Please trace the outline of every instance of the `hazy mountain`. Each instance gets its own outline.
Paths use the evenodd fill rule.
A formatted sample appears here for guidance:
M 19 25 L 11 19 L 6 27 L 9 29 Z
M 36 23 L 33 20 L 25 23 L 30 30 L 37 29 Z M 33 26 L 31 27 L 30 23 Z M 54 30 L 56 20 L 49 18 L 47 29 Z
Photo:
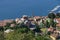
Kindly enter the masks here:
M 53 9 L 50 11 L 55 12 L 60 12 L 60 5 L 57 6 Z

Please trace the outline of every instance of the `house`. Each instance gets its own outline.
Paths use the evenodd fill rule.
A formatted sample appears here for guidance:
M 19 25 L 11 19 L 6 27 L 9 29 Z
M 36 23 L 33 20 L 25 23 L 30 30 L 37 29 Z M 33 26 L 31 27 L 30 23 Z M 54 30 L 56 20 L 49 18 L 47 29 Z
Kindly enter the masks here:
M 15 24 L 11 24 L 10 27 L 15 27 L 16 25 Z
M 39 16 L 34 16 L 34 21 L 40 20 L 42 18 Z
M 57 25 L 56 26 L 60 27 L 60 18 L 56 18 Z
M 15 19 L 16 24 L 21 23 L 19 21 L 21 20 L 18 18 Z

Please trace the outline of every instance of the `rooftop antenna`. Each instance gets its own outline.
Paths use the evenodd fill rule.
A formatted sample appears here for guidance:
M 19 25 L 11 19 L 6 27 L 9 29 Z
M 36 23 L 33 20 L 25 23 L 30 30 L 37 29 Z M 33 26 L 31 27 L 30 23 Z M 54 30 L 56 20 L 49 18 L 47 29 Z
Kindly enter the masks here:
M 34 17 L 34 11 L 32 11 L 32 17 Z

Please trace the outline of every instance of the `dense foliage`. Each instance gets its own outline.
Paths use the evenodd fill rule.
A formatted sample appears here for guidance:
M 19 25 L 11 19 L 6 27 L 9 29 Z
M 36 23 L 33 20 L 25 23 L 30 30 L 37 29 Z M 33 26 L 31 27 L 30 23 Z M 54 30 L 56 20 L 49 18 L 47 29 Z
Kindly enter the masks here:
M 50 40 L 49 36 L 45 35 L 40 36 L 39 33 L 36 37 L 33 31 L 29 30 L 27 33 L 25 32 L 26 28 L 24 28 L 20 29 L 22 28 L 15 30 L 14 32 L 10 32 L 10 33 L 5 35 L 5 40 Z
M 59 19 L 60 16 L 60 13 L 56 13 L 56 15 Z
M 0 40 L 4 40 L 4 32 L 2 31 L 0 31 Z
M 48 14 L 48 17 L 52 19 L 54 19 L 56 17 L 54 13 L 52 12 Z

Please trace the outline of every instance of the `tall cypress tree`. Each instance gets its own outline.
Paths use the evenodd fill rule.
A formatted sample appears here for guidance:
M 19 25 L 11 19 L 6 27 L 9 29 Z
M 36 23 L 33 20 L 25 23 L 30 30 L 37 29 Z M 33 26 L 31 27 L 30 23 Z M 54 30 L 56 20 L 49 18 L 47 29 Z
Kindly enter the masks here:
M 48 18 L 52 19 L 51 20 L 51 21 L 50 25 L 53 27 L 56 27 L 56 23 L 54 22 L 54 18 L 57 16 L 52 12 L 48 14 Z

